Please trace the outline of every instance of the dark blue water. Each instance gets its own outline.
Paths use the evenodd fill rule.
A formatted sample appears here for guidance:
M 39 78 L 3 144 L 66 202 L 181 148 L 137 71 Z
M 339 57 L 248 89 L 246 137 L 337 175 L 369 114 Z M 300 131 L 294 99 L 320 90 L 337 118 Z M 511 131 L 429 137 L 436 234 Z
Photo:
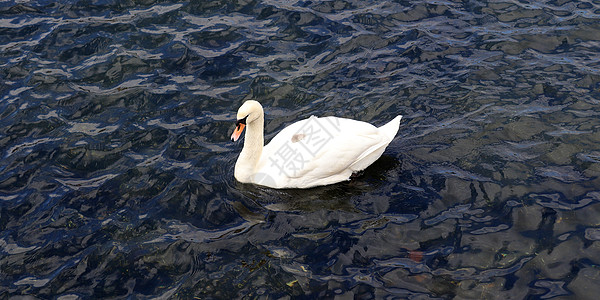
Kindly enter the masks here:
M 3 1 L 0 8 L 0 299 L 27 294 L 41 299 L 152 298 L 210 299 L 303 297 L 312 298 L 508 299 L 595 298 L 600 290 L 600 1 L 534 1 L 268 1 L 128 2 L 94 1 Z M 380 126 L 399 114 L 405 115 L 398 135 L 378 162 L 350 182 L 306 190 L 278 190 L 236 183 L 232 170 L 242 144 L 229 142 L 237 108 L 247 99 L 257 99 L 266 107 L 266 140 L 292 122 L 312 115 L 349 117 Z

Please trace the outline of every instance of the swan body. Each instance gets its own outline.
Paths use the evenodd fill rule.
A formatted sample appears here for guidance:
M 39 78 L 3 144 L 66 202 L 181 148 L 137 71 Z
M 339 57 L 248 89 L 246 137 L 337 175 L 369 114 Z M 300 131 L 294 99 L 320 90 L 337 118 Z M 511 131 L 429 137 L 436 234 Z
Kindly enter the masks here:
M 398 116 L 388 123 L 378 128 L 368 123 L 350 119 L 334 117 L 311 117 L 292 124 L 285 128 L 272 139 L 269 144 L 264 146 L 264 110 L 258 101 L 248 100 L 239 109 L 237 115 L 237 126 L 231 137 L 233 141 L 238 139 L 245 127 L 247 127 L 243 148 L 235 165 L 234 177 L 240 182 L 256 184 L 274 188 L 307 188 L 341 182 L 350 179 L 351 174 L 365 169 L 379 158 L 397 133 L 402 116 Z

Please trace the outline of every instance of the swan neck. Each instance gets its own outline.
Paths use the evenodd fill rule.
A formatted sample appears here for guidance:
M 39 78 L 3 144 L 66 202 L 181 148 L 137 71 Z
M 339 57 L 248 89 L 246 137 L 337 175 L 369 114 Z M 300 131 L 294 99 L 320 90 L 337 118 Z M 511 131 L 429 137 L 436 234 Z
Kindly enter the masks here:
M 235 172 L 235 176 L 238 181 L 247 183 L 252 181 L 253 176 L 256 172 L 262 153 L 264 142 L 263 132 L 264 128 L 264 117 L 262 114 L 259 118 L 247 124 L 244 142 L 244 146 L 236 163 Z
M 247 154 L 256 154 L 252 156 L 255 158 L 257 163 L 260 157 L 264 143 L 264 117 L 262 116 L 252 122 L 247 124 L 243 150 L 241 151 L 251 152 Z

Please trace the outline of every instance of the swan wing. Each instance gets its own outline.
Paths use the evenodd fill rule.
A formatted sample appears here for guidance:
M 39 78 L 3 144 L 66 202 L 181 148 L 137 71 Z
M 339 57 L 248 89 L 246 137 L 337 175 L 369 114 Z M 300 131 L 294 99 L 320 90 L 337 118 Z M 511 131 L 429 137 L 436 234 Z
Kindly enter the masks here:
M 334 183 L 349 179 L 352 172 L 364 169 L 379 157 L 391 140 L 376 127 L 368 123 L 344 118 L 329 117 L 319 118 L 313 116 L 307 119 L 297 122 L 285 128 L 271 140 L 269 144 L 264 147 L 259 164 L 257 175 L 263 180 L 262 184 L 277 187 L 306 187 Z M 269 181 L 268 185 L 265 181 Z

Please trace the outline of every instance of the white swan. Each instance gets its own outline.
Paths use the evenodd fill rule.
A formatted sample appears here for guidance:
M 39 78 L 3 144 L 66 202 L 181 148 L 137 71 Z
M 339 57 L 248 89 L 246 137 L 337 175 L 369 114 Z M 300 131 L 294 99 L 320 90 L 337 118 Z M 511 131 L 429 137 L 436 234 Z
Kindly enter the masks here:
M 307 188 L 335 183 L 348 180 L 352 174 L 365 169 L 379 158 L 397 133 L 402 116 L 398 116 L 384 126 L 378 128 L 368 123 L 344 118 L 330 117 L 318 118 L 314 116 L 297 122 L 285 128 L 270 141 L 269 145 L 263 146 L 264 112 L 260 103 L 249 99 L 238 110 L 236 127 L 231 137 L 232 141 L 238 140 L 245 127 L 247 127 L 243 148 L 235 165 L 234 177 L 240 182 L 256 184 L 274 188 Z

